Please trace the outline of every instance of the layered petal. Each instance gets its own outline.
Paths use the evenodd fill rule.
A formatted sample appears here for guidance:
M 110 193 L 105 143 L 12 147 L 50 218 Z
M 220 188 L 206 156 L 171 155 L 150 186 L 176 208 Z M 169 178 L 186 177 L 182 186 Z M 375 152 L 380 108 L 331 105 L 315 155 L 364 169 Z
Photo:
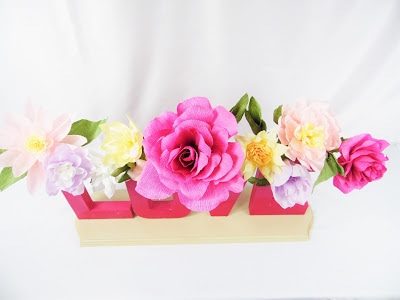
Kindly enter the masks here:
M 282 110 L 282 115 L 278 121 L 279 129 L 278 136 L 281 143 L 290 147 L 285 155 L 293 161 L 297 161 L 310 170 L 318 171 L 322 170 L 328 151 L 338 148 L 341 143 L 340 136 L 340 127 L 333 113 L 329 107 L 328 103 L 319 101 L 300 101 L 293 107 L 289 105 L 283 105 Z
M 367 185 L 368 183 L 382 178 L 387 169 L 386 170 L 385 162 L 389 159 L 381 152 L 390 145 L 387 141 L 375 139 L 369 134 L 361 134 L 343 141 L 339 149 L 340 155 L 337 162 L 344 168 L 345 176 L 339 174 L 334 177 L 333 184 L 344 193 L 348 193 L 355 189 L 360 189 Z
M 225 109 L 221 107 L 213 109 L 207 98 L 195 97 L 179 103 L 177 107 L 177 113 L 167 112 L 154 119 L 144 130 L 144 139 L 143 144 L 147 159 L 147 163 L 136 188 L 139 194 L 151 199 L 162 199 L 177 191 L 182 203 L 191 209 L 198 210 L 210 209 L 222 201 L 226 200 L 229 195 L 229 190 L 237 189 L 236 176 L 242 179 L 240 169 L 244 156 L 240 146 L 235 147 L 230 144 L 235 144 L 228 141 L 231 135 L 237 132 L 237 124 L 233 115 Z M 223 186 L 228 192 L 216 194 Z
M 36 193 L 43 184 L 45 181 L 46 175 L 45 171 L 42 167 L 42 164 L 38 162 L 35 162 L 29 170 L 27 174 L 27 188 L 28 192 L 32 194 Z
M 246 154 L 246 158 L 242 167 L 242 171 L 244 175 L 245 180 L 247 180 L 254 175 L 254 171 L 258 168 L 269 183 L 272 183 L 274 179 L 274 175 L 281 172 L 281 167 L 285 165 L 282 159 L 282 155 L 286 153 L 288 147 L 278 143 L 276 132 L 270 132 L 260 131 L 257 135 L 237 136 L 235 138 L 242 146 L 243 149 Z
M 173 194 L 175 190 L 169 188 L 164 185 L 161 181 L 158 173 L 156 169 L 150 161 L 147 161 L 142 173 L 140 180 L 137 182 L 136 191 L 143 196 L 149 199 L 164 199 Z

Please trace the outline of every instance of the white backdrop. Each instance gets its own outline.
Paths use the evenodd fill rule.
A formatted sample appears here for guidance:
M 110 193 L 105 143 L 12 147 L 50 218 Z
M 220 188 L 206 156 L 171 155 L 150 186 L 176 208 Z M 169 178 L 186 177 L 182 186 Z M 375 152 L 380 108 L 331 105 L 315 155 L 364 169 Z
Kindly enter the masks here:
M 1 113 L 23 111 L 24 102 L 29 98 L 52 113 L 73 112 L 77 118 L 125 120 L 127 114 L 143 129 L 147 122 L 166 109 L 175 110 L 176 103 L 192 96 L 207 96 L 215 106 L 219 104 L 229 108 L 247 91 L 261 102 L 265 118 L 271 121 L 273 109 L 283 102 L 293 102 L 303 97 L 329 101 L 342 124 L 344 137 L 367 131 L 394 144 L 400 142 L 399 100 L 400 96 L 400 1 L 77 1 L 0 1 L 0 91 Z M 74 215 L 62 197 L 31 196 L 26 193 L 24 184 L 20 183 L 0 193 L 0 299 L 118 299 L 177 298 L 250 299 L 257 298 L 343 296 L 400 296 L 400 225 L 396 214 L 400 211 L 395 189 L 400 166 L 398 148 L 391 146 L 391 167 L 384 180 L 345 197 L 328 184 L 316 191 L 311 202 L 316 214 L 316 225 L 310 243 L 133 247 L 111 248 L 79 248 L 73 225 Z M 376 201 L 382 202 L 382 207 L 375 211 Z

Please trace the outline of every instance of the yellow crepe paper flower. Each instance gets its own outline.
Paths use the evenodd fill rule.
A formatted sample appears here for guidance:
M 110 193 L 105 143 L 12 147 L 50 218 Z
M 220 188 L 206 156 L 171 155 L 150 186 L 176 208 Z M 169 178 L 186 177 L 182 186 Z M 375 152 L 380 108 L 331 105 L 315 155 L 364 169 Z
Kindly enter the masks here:
M 103 124 L 100 127 L 105 135 L 105 137 L 101 147 L 105 152 L 105 156 L 103 158 L 103 163 L 106 165 L 113 165 L 117 167 L 122 167 L 129 163 L 134 163 L 139 160 L 142 154 L 142 146 L 143 136 L 141 132 L 130 118 L 129 120 L 129 127 L 121 122 L 114 122 Z
M 236 136 L 235 140 L 241 144 L 246 156 L 242 169 L 245 180 L 248 180 L 253 175 L 258 167 L 263 176 L 267 179 L 269 183 L 273 183 L 274 173 L 281 173 L 281 167 L 285 165 L 281 157 L 287 150 L 289 148 L 277 142 L 277 136 L 276 132 L 271 132 L 261 131 L 256 135 L 249 134 L 245 136 Z

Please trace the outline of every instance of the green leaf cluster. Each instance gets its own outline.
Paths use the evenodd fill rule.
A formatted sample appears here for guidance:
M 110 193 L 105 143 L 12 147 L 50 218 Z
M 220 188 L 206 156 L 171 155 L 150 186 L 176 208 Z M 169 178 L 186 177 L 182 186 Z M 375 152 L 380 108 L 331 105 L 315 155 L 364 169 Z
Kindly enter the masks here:
M 135 163 L 129 163 L 124 166 L 118 168 L 114 170 L 111 174 L 111 176 L 118 178 L 116 182 L 120 183 L 124 182 L 130 179 L 130 177 L 128 174 L 129 171 L 135 167 Z
M 248 94 L 246 92 L 240 99 L 231 109 L 230 112 L 236 117 L 236 121 L 239 123 L 244 115 L 253 133 L 256 135 L 261 131 L 266 131 L 267 127 L 266 123 L 262 117 L 262 111 L 261 107 L 259 103 L 253 96 L 249 98 Z M 249 183 L 254 184 L 259 186 L 263 186 L 270 185 L 266 178 L 262 177 L 260 178 L 254 177 L 250 177 L 248 180 Z
M 230 112 L 235 115 L 236 121 L 239 123 L 244 115 L 251 128 L 253 133 L 256 134 L 261 131 L 265 130 L 266 132 L 267 128 L 265 121 L 262 118 L 262 112 L 261 107 L 257 100 L 253 97 L 249 98 L 247 93 L 231 108 Z

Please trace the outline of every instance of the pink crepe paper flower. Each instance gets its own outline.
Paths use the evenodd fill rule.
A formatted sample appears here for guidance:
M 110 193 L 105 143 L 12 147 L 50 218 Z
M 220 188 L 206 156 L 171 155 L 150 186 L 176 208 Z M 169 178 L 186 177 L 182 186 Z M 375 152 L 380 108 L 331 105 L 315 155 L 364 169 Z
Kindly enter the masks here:
M 92 164 L 88 158 L 86 151 L 82 148 L 78 147 L 73 148 L 66 144 L 61 144 L 60 146 L 56 147 L 52 155 L 47 156 L 43 164 L 43 166 L 46 172 L 46 187 L 48 195 L 56 195 L 60 190 L 65 191 L 74 195 L 81 195 L 84 191 L 84 180 L 89 179 L 92 168 Z
M 333 184 L 344 193 L 348 193 L 355 189 L 360 189 L 370 182 L 382 178 L 387 169 L 384 162 L 389 159 L 381 152 L 390 145 L 386 140 L 379 140 L 374 138 L 369 134 L 361 134 L 343 141 L 339 149 L 341 155 L 338 159 L 338 163 L 344 168 L 345 177 L 339 174 L 334 177 Z
M 308 169 L 315 171 L 322 171 L 327 154 L 327 152 L 338 148 L 341 142 L 340 137 L 340 128 L 336 119 L 329 107 L 328 103 L 316 101 L 315 102 L 305 101 L 297 103 L 294 107 L 287 105 L 283 105 L 282 110 L 282 115 L 278 121 L 279 127 L 278 136 L 283 145 L 287 145 L 289 148 L 285 155 L 293 161 L 297 161 Z
M 240 169 L 244 159 L 244 154 L 239 143 L 227 141 L 237 133 L 237 124 L 235 118 L 231 113 L 221 106 L 212 108 L 208 98 L 196 97 L 182 102 L 177 106 L 177 113 L 165 112 L 148 124 L 144 131 L 144 139 L 143 144 L 147 159 L 143 172 L 136 188 L 137 192 L 150 199 L 163 199 L 176 192 L 179 196 L 180 201 L 188 208 L 194 211 L 210 211 L 216 207 L 222 202 L 228 199 L 230 191 L 238 193 L 242 191 L 244 186 L 244 180 Z
M 45 177 L 45 173 L 42 167 L 42 163 L 46 156 L 50 154 L 56 146 L 62 143 L 72 144 L 78 146 L 85 143 L 86 139 L 80 136 L 68 135 L 68 133 L 71 128 L 72 122 L 70 116 L 66 114 L 61 115 L 53 121 L 50 120 L 41 108 L 35 108 L 28 102 L 25 111 L 25 115 L 12 115 L 6 116 L 6 127 L 0 130 L 0 149 L 7 150 L 0 155 L 0 168 L 7 167 L 12 167 L 13 177 L 18 177 L 27 172 L 27 186 L 30 193 L 34 193 L 44 181 Z
M 286 166 L 282 167 L 282 172 L 275 175 L 274 181 L 271 185 L 272 192 L 276 201 L 281 207 L 285 209 L 289 207 L 292 207 L 296 204 L 304 205 L 310 198 L 312 193 L 312 186 L 311 177 L 309 172 L 304 166 L 290 162 L 290 160 L 285 160 L 285 165 Z

